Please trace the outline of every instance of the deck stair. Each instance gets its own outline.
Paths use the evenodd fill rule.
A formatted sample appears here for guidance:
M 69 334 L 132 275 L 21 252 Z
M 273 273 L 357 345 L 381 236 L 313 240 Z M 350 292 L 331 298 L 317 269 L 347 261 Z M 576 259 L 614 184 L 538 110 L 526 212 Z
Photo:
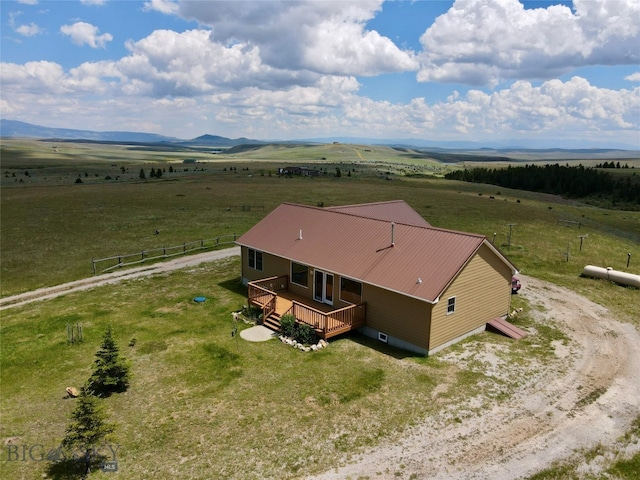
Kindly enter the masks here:
M 281 326 L 280 321 L 281 315 L 275 312 L 274 312 L 268 316 L 263 322 L 263 325 L 268 328 L 275 331 L 276 332 L 280 332 L 281 330 Z

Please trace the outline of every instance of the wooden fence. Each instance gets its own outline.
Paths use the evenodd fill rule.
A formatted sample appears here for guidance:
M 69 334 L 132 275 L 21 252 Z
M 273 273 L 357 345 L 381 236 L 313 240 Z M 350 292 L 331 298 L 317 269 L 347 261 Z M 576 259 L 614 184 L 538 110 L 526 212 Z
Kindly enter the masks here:
M 95 276 L 98 272 L 103 273 L 122 267 L 187 254 L 196 251 L 211 249 L 224 245 L 233 244 L 237 238 L 237 233 L 230 235 L 224 235 L 210 239 L 188 242 L 178 245 L 145 250 L 136 253 L 115 255 L 110 257 L 92 260 L 93 272 Z
M 581 228 L 581 222 L 562 219 L 558 219 L 557 221 L 557 225 L 572 227 L 575 227 L 579 229 Z
M 237 205 L 233 206 L 229 206 L 227 207 L 227 211 L 231 211 L 235 210 L 246 211 L 257 210 L 264 211 L 264 205 Z

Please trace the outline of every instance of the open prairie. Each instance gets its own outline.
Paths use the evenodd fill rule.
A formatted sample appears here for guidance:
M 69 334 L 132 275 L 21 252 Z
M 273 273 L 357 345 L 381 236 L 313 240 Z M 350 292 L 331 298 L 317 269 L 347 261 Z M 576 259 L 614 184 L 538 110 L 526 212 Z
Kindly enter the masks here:
M 573 361 L 587 358 L 568 326 L 546 314 L 545 290 L 560 306 L 565 290 L 594 301 L 590 318 L 615 319 L 605 336 L 615 343 L 629 328 L 637 334 L 639 291 L 579 276 L 586 263 L 637 273 L 640 269 L 640 212 L 606 210 L 547 195 L 445 180 L 440 177 L 451 166 L 384 147 L 341 145 L 280 148 L 233 154 L 140 150 L 116 146 L 2 141 L 1 297 L 91 276 L 93 259 L 244 232 L 281 202 L 330 205 L 404 199 L 434 226 L 484 234 L 504 251 L 525 275 L 555 285 L 532 284 L 533 296 L 514 296 L 513 305 L 525 309 L 515 322 L 533 334 L 518 343 L 487 332 L 431 358 L 415 358 L 354 335 L 331 342 L 330 349 L 308 356 L 274 342 L 250 344 L 233 337 L 231 314 L 246 302 L 237 258 L 87 291 L 2 311 L 2 424 L 3 454 L 0 465 L 3 478 L 66 477 L 64 473 L 47 470 L 46 461 L 9 461 L 7 444 L 55 446 L 60 443 L 74 402 L 63 398 L 65 386 L 80 386 L 88 376 L 103 331 L 111 324 L 123 354 L 132 361 L 134 377 L 129 391 L 104 400 L 109 414 L 117 426 L 113 442 L 119 444 L 119 476 L 127 478 L 299 478 L 343 465 L 372 449 L 403 438 L 429 418 L 453 427 L 480 417 L 489 408 L 509 407 L 537 382 L 559 377 L 570 383 Z M 568 462 L 569 479 L 588 457 L 604 456 L 602 471 L 615 468 L 630 455 L 637 462 L 638 427 L 627 423 L 625 443 L 586 446 L 578 463 Z M 581 395 L 563 394 L 563 407 L 579 416 L 616 386 L 584 382 Z M 386 467 L 364 462 L 375 478 L 422 478 L 409 460 Z M 292 163 L 319 168 L 318 177 L 279 177 L 276 170 Z M 67 325 L 80 323 L 85 334 L 83 343 L 67 346 Z M 501 375 L 484 368 L 493 360 L 505 366 Z M 196 294 L 208 297 L 203 305 L 191 301 Z M 159 178 L 150 178 L 151 168 L 164 172 Z M 110 478 L 108 473 L 97 473 L 95 478 Z

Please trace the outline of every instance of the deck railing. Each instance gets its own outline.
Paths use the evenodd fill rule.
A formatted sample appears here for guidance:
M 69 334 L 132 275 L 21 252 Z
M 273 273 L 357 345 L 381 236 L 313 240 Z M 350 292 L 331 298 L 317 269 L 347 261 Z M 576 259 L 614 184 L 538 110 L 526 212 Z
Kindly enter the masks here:
M 294 300 L 290 311 L 296 318 L 299 322 L 307 324 L 320 333 L 324 338 L 328 338 L 335 334 L 343 332 L 359 326 L 363 324 L 365 317 L 365 303 L 353 305 L 326 313 L 308 306 Z
M 286 290 L 288 285 L 288 276 L 271 277 L 248 283 L 248 298 L 250 303 L 261 307 L 263 312 L 263 319 L 265 319 L 276 310 L 277 294 L 274 292 L 281 290 Z
M 321 311 L 293 299 L 291 307 L 285 314 L 293 314 L 298 322 L 307 324 L 313 328 L 325 339 L 363 325 L 365 320 L 366 304 L 364 303 L 349 306 L 328 312 Z M 261 308 L 265 319 L 276 310 L 278 291 L 288 290 L 289 277 L 285 275 L 258 280 L 248 283 L 248 297 L 249 303 Z

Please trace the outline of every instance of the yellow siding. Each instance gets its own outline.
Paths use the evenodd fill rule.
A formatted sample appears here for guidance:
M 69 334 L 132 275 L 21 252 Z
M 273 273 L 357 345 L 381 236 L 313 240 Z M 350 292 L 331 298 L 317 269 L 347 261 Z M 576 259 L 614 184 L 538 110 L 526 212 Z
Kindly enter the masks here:
M 289 275 L 289 262 L 282 258 L 263 253 L 263 270 L 259 271 L 249 267 L 248 264 L 248 257 L 247 248 L 243 246 L 241 249 L 242 269 L 242 278 L 246 281 L 253 281 L 274 276 Z
M 366 325 L 374 329 L 412 344 L 427 349 L 429 336 L 429 316 L 431 307 L 428 303 L 366 284 L 363 287 L 363 301 L 367 302 L 366 311 Z
M 487 245 L 483 244 L 478 251 L 443 294 L 433 309 L 429 347 L 430 350 L 469 332 L 483 326 L 486 322 L 509 312 L 511 291 L 511 269 L 494 254 Z M 455 312 L 447 315 L 448 298 L 456 296 Z

